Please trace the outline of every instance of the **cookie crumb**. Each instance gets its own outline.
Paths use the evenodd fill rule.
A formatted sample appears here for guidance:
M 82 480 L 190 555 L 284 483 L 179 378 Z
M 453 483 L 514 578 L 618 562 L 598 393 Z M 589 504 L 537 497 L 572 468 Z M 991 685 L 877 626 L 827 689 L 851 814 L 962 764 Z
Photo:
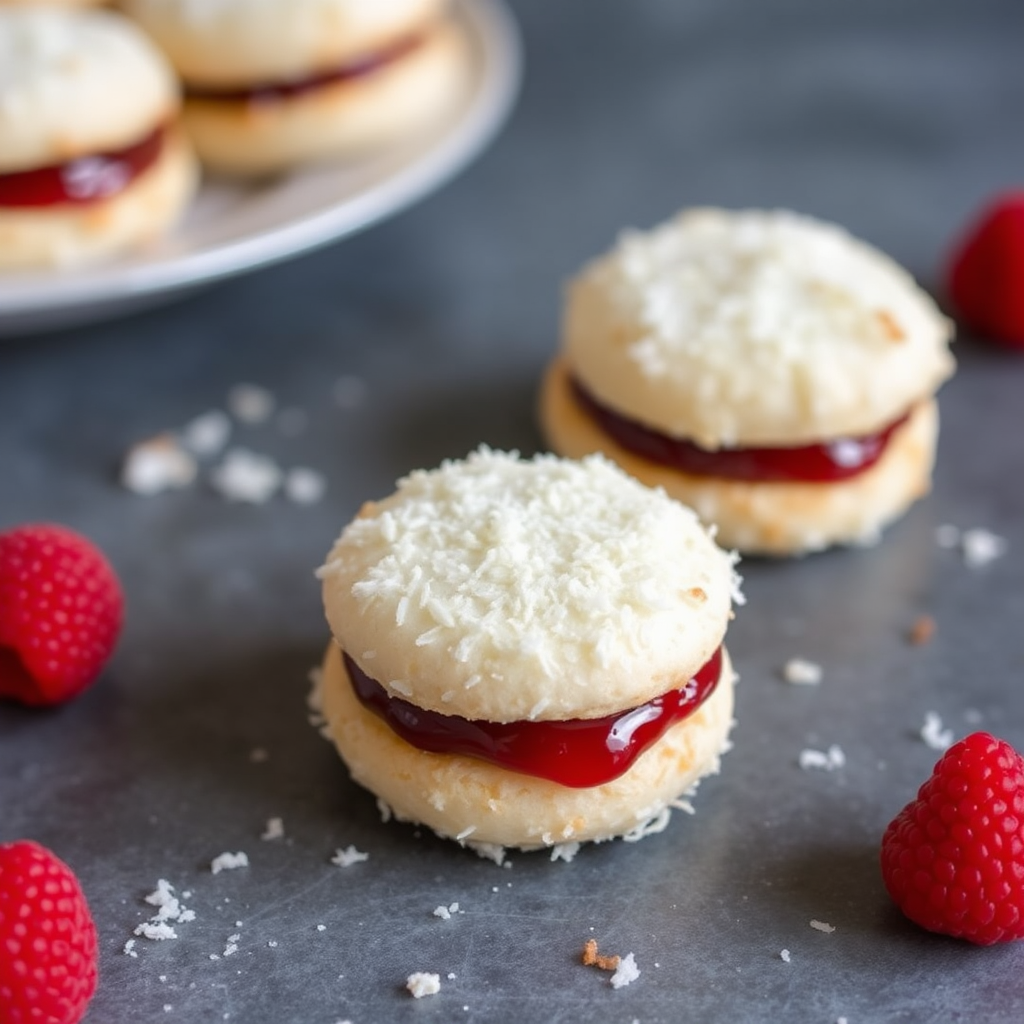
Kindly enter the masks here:
M 795 685 L 818 685 L 821 681 L 823 673 L 820 665 L 811 661 L 797 657 L 787 661 L 783 667 L 782 674 L 784 680 L 788 683 Z
M 331 859 L 331 863 L 340 867 L 345 868 L 349 867 L 357 863 L 364 862 L 369 859 L 369 853 L 359 851 L 354 845 L 350 845 L 344 849 L 337 849 Z
M 240 851 L 236 853 L 225 852 L 214 858 L 211 862 L 211 872 L 215 875 L 224 870 L 233 870 L 249 866 L 249 860 L 246 853 Z
M 168 490 L 186 488 L 194 482 L 198 471 L 194 458 L 178 444 L 172 435 L 165 433 L 135 445 L 129 450 L 122 469 L 121 480 L 123 486 L 137 495 L 152 496 Z
M 313 469 L 301 466 L 290 469 L 284 477 L 284 488 L 285 496 L 291 501 L 297 504 L 306 505 L 314 504 L 321 500 L 326 490 L 326 479 L 322 474 Z
M 799 757 L 799 765 L 801 769 L 822 769 L 826 771 L 831 771 L 845 766 L 846 762 L 845 754 L 838 745 L 832 744 L 826 752 L 808 748 L 801 751 Z
M 213 410 L 193 418 L 180 432 L 182 443 L 196 456 L 209 458 L 219 454 L 226 445 L 231 433 L 231 421 L 225 413 L 219 410 Z
M 953 744 L 954 738 L 952 729 L 943 729 L 941 717 L 935 711 L 928 711 L 925 715 L 925 720 L 919 734 L 921 738 L 930 749 L 938 751 L 945 751 Z
M 965 562 L 969 568 L 980 568 L 1001 557 L 1005 554 L 1007 543 L 1005 539 L 983 528 L 975 528 L 964 531 L 961 540 L 961 546 Z
M 601 970 L 614 971 L 620 967 L 621 957 L 617 955 L 604 956 L 599 954 L 597 939 L 590 938 L 586 940 L 582 955 L 582 963 L 586 966 L 594 966 Z
M 430 995 L 436 994 L 441 990 L 439 974 L 423 972 L 414 972 L 407 977 L 406 987 L 413 997 L 418 999 Z
M 282 482 L 282 471 L 271 458 L 243 448 L 234 448 L 227 452 L 222 462 L 210 472 L 210 485 L 226 500 L 252 504 L 263 504 L 275 494 Z
M 920 646 L 930 642 L 936 631 L 936 622 L 931 616 L 923 614 L 916 618 L 907 635 L 908 642 L 915 646 Z

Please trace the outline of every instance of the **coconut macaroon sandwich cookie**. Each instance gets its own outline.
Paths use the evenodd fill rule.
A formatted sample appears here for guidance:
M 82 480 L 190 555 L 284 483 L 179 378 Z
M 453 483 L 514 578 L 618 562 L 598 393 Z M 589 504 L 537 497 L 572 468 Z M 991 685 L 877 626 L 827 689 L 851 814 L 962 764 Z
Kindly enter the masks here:
M 139 0 L 122 0 L 124 10 L 139 21 L 167 53 L 186 85 L 186 125 L 204 164 L 225 173 L 258 175 L 280 171 L 309 160 L 353 154 L 406 135 L 446 112 L 461 93 L 467 79 L 468 49 L 462 31 L 448 15 L 448 0 Z
M 645 484 L 661 486 L 719 528 L 719 542 L 749 553 L 798 554 L 840 543 L 868 543 L 930 488 L 938 421 L 935 391 L 953 371 L 950 324 L 910 275 L 882 253 L 832 225 L 785 211 L 699 209 L 688 210 L 647 234 L 626 234 L 611 252 L 587 266 L 568 287 L 561 352 L 545 374 L 540 403 L 541 424 L 552 449 L 567 457 L 602 451 Z
M 661 492 L 646 488 L 599 455 L 576 463 L 547 455 L 528 460 L 482 448 L 465 459 L 408 475 L 389 498 L 366 505 L 342 533 L 320 571 L 326 615 L 334 637 L 321 674 L 319 699 L 327 730 L 356 781 L 377 795 L 399 819 L 417 822 L 468 845 L 490 844 L 526 849 L 621 836 L 636 838 L 664 826 L 670 808 L 706 774 L 716 771 L 732 722 L 734 675 L 722 641 L 738 589 L 733 556 L 719 549 L 693 513 Z
M 165 59 L 135 26 L 113 13 L 0 7 L 0 269 L 70 266 L 99 259 L 157 238 L 175 223 L 194 193 L 198 165 L 177 124 L 179 97 L 177 81 Z

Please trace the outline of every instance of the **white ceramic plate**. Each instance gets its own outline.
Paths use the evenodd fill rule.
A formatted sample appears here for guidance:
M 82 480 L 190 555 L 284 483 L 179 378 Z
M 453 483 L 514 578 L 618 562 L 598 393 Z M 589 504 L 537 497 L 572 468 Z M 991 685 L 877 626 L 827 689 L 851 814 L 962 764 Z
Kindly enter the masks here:
M 471 85 L 458 109 L 426 136 L 361 162 L 318 166 L 260 185 L 217 180 L 206 181 L 180 228 L 149 251 L 92 269 L 0 275 L 0 337 L 90 322 L 138 309 L 181 291 L 290 257 L 357 231 L 414 202 L 455 174 L 489 142 L 509 111 L 518 86 L 520 65 L 519 36 L 502 0 L 456 0 L 456 11 L 473 44 L 474 63 Z

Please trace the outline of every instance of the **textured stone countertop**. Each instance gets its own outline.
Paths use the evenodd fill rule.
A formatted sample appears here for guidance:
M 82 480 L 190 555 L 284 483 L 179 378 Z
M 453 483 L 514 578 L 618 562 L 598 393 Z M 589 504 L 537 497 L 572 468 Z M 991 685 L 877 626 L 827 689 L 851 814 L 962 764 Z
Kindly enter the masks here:
M 729 633 L 740 680 L 733 749 L 684 814 L 656 838 L 584 848 L 571 864 L 514 854 L 507 870 L 405 825 L 386 823 L 306 720 L 307 676 L 328 638 L 313 570 L 364 499 L 386 495 L 399 475 L 486 444 L 532 451 L 542 446 L 534 421 L 535 386 L 557 340 L 562 282 L 626 226 L 649 226 L 686 204 L 789 207 L 837 221 L 891 253 L 934 290 L 947 246 L 984 198 L 1024 176 L 1024 7 L 1016 0 L 835 0 L 643 0 L 633 3 L 516 1 L 526 56 L 524 91 L 505 131 L 465 173 L 417 206 L 344 242 L 127 319 L 0 344 L 0 529 L 31 518 L 64 521 L 94 537 L 115 563 L 129 598 L 124 639 L 101 681 L 75 703 L 45 714 L 0 705 L 0 840 L 31 836 L 59 851 L 78 871 L 101 928 L 102 983 L 86 1021 L 377 1024 L 381 1022 L 753 1022 L 1012 1021 L 1024 1015 L 1024 947 L 980 949 L 921 933 L 890 907 L 876 867 L 881 830 L 927 776 L 937 756 L 919 737 L 928 711 L 958 735 L 986 727 L 1024 748 L 1024 458 L 1021 440 L 1024 358 L 960 336 L 958 376 L 941 391 L 942 427 L 935 491 L 871 549 L 744 564 L 748 602 Z M 131 444 L 224 405 L 229 388 L 244 381 L 269 387 L 287 418 L 235 429 L 235 443 L 323 473 L 328 491 L 318 503 L 229 504 L 205 484 L 148 499 L 121 488 L 117 469 Z M 197 916 L 171 942 L 136 941 L 136 958 L 122 953 L 160 878 L 174 885 Z M 985 528 L 1007 539 L 1005 556 L 978 569 L 935 541 L 938 525 Z M 578 959 L 590 936 L 607 952 L 633 953 L 641 976 L 619 991 Z M 819 686 L 786 685 L 779 671 L 797 655 L 823 666 Z M 800 769 L 799 752 L 837 744 L 846 764 L 833 771 Z M 403 986 L 411 971 L 439 972 L 441 993 L 414 1001 Z M 211 874 L 210 861 L 224 851 L 248 853 L 248 868 Z M 930 643 L 911 646 L 906 631 L 925 613 L 938 625 Z M 330 857 L 351 843 L 370 859 L 341 868 Z M 260 839 L 271 817 L 283 819 L 284 838 Z M 456 901 L 461 911 L 442 921 L 433 911 Z

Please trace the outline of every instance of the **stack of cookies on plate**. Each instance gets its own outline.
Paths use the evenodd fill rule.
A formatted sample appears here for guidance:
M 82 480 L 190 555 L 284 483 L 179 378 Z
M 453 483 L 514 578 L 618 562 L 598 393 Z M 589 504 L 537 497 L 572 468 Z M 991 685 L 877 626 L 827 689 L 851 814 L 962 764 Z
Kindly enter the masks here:
M 89 3 L 5 3 L 0 0 L 0 269 L 81 265 L 145 243 L 165 233 L 181 216 L 194 194 L 200 165 L 220 173 L 255 176 L 279 173 L 310 162 L 365 154 L 435 123 L 461 96 L 469 69 L 468 41 L 449 13 L 449 0 L 401 0 L 384 4 L 341 0 L 124 0 L 121 12 L 83 8 Z

